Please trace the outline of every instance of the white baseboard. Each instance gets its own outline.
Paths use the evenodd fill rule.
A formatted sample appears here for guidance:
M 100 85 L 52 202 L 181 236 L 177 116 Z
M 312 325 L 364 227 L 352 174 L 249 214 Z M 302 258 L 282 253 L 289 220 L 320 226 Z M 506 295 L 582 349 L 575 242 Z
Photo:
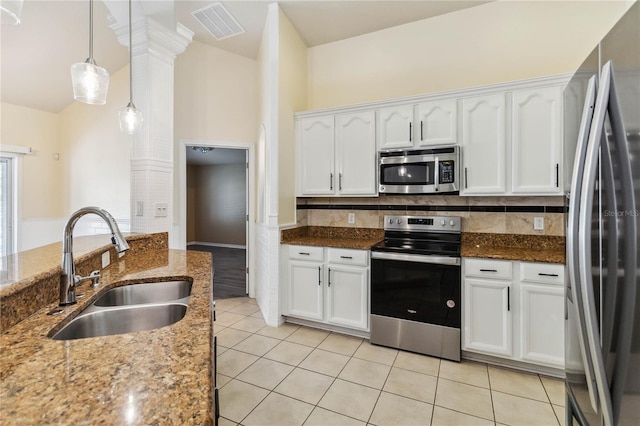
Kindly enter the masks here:
M 216 247 L 230 248 L 241 249 L 246 249 L 246 245 L 225 244 L 221 243 L 215 243 L 205 242 L 193 241 L 191 242 L 187 242 L 187 246 L 192 245 L 200 245 Z

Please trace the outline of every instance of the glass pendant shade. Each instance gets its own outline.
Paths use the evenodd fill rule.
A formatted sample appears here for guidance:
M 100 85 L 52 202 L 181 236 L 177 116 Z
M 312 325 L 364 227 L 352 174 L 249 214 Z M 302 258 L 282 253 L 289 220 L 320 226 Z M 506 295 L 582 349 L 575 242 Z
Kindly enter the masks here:
M 109 74 L 106 69 L 96 65 L 91 58 L 83 63 L 76 63 L 71 66 L 72 83 L 73 87 L 74 99 L 88 104 L 97 105 L 105 105 L 109 84 Z
M 21 15 L 23 4 L 22 0 L 0 0 L 1 24 L 6 24 L 15 25 L 20 24 L 21 20 Z
M 120 109 L 119 114 L 120 130 L 125 133 L 132 135 L 138 134 L 142 126 L 143 116 L 141 112 L 130 102 L 127 106 Z

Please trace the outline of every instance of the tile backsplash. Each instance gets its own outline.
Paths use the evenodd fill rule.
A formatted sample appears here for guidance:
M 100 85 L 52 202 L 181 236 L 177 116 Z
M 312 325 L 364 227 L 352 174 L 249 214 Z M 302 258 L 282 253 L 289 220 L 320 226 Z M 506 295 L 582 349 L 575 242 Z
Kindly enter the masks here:
M 565 236 L 565 197 L 474 197 L 419 195 L 421 196 L 382 196 L 375 198 L 297 198 L 297 223 L 301 226 L 325 226 L 371 228 L 383 228 L 384 215 L 393 214 L 406 214 L 438 216 L 462 216 L 462 232 L 471 232 L 513 234 L 548 235 Z M 544 221 L 544 230 L 534 230 L 534 221 L 535 217 L 542 217 Z M 355 224 L 348 223 L 348 213 L 355 213 Z

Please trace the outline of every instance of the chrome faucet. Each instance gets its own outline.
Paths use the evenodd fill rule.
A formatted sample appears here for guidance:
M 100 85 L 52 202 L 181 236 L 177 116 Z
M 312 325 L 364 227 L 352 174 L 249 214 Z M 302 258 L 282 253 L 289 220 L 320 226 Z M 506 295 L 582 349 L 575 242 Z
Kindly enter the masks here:
M 60 280 L 60 306 L 66 306 L 76 303 L 76 287 L 81 281 L 96 278 L 93 272 L 94 277 L 81 277 L 75 274 L 75 269 L 72 250 L 72 235 L 74 226 L 81 217 L 87 214 L 95 214 L 101 217 L 108 225 L 112 234 L 111 240 L 114 245 L 116 250 L 120 253 L 124 252 L 129 249 L 129 245 L 122 234 L 116 222 L 111 215 L 106 210 L 96 207 L 84 207 L 72 214 L 65 226 L 63 235 L 62 272 Z

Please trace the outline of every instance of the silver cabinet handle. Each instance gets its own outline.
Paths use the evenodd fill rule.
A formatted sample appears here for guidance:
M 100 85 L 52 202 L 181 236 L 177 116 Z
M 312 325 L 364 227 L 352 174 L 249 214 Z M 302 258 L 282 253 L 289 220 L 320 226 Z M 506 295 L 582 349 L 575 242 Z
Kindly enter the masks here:
M 434 191 L 438 192 L 439 188 L 439 183 L 440 178 L 439 167 L 439 158 L 437 155 L 435 158 L 434 183 Z
M 412 142 L 412 124 L 410 121 L 409 126 L 409 142 Z
M 333 178 L 334 174 L 332 173 L 330 173 L 330 189 L 332 192 L 334 188 L 333 187 Z
M 507 311 L 510 311 L 510 287 L 507 287 Z
M 421 121 L 420 124 L 420 140 L 423 141 L 424 141 L 423 132 L 423 121 Z
M 556 274 L 542 273 L 538 273 L 539 276 L 553 277 L 557 277 L 560 275 Z
M 560 164 L 556 163 L 555 168 L 555 187 L 558 188 L 559 186 L 559 165 Z
M 468 187 L 468 171 L 467 167 L 464 168 L 465 180 L 465 189 L 469 188 Z
M 332 269 L 328 268 L 328 287 L 332 286 L 331 285 L 331 270 Z
M 342 256 L 341 254 L 340 258 L 343 259 L 353 259 L 353 257 L 351 256 Z
M 339 190 L 342 191 L 342 173 L 339 173 Z
M 492 272 L 496 273 L 499 272 L 495 269 L 480 269 L 481 272 Z
M 299 255 L 305 255 L 309 256 L 311 254 L 308 252 L 299 252 Z
M 319 265 L 318 270 L 318 284 L 320 287 L 321 283 L 321 268 Z

